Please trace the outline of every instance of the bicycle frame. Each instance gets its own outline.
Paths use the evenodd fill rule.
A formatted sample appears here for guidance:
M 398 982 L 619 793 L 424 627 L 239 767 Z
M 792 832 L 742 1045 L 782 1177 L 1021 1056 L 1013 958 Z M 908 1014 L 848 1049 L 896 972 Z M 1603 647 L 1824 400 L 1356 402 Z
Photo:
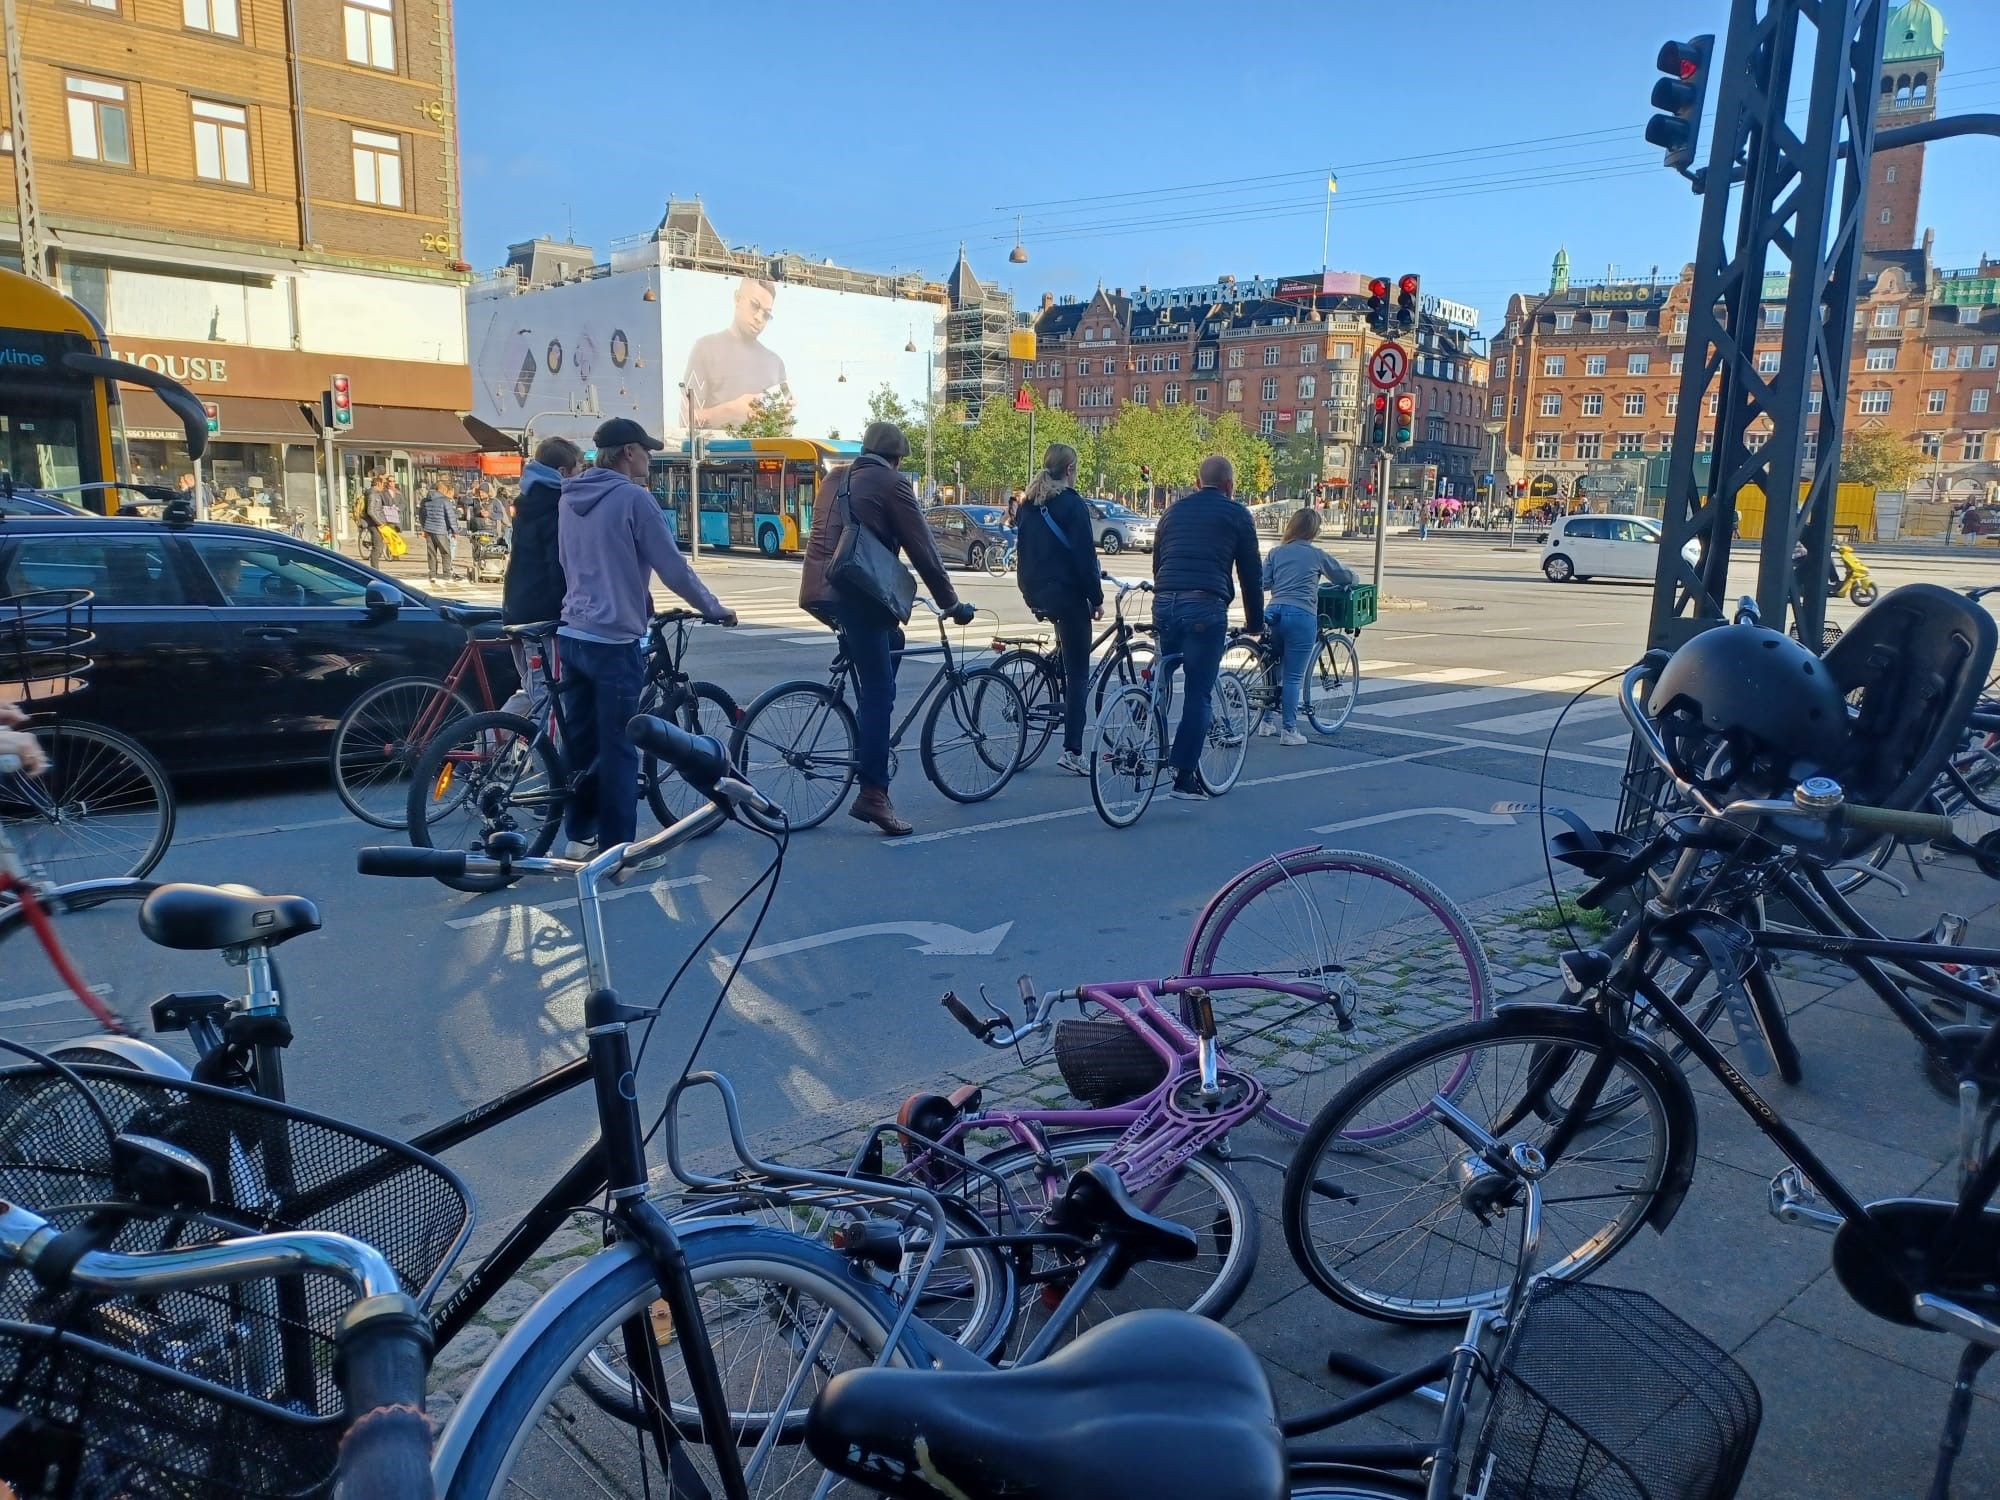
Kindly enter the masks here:
M 945 615 L 937 615 L 940 639 L 940 646 L 906 646 L 892 654 L 892 675 L 899 675 L 902 660 L 911 656 L 929 657 L 941 654 L 943 661 L 901 720 L 893 727 L 889 742 L 892 749 L 899 748 L 908 729 L 941 686 L 955 685 L 963 675 L 950 642 Z M 828 685 L 842 700 L 852 700 L 858 695 L 848 690 L 854 675 L 854 667 L 841 649 L 829 668 Z

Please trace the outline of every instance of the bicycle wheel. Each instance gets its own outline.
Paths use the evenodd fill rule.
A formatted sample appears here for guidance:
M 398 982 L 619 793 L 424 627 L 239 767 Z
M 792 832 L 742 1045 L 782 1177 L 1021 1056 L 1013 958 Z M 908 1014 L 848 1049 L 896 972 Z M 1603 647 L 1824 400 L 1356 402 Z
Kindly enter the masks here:
M 1231 673 L 1219 673 L 1211 695 L 1211 716 L 1206 738 L 1198 760 L 1197 769 L 1203 784 L 1212 797 L 1228 793 L 1239 778 L 1246 756 L 1252 725 L 1250 701 L 1242 679 Z
M 1147 1210 L 1193 1229 L 1201 1244 L 1196 1258 L 1187 1262 L 1145 1262 L 1134 1266 L 1117 1288 L 1093 1293 L 1065 1338 L 1121 1313 L 1146 1308 L 1173 1308 L 1220 1320 L 1235 1303 L 1254 1273 L 1260 1238 L 1257 1210 L 1247 1190 L 1220 1157 L 1206 1149 L 1193 1154 L 1171 1183 L 1137 1194 Z M 1004 1196 L 991 1177 L 971 1175 L 950 1187 L 999 1235 L 1034 1232 L 1047 1209 L 1059 1199 L 1072 1172 L 1099 1158 L 1123 1137 L 1119 1128 L 1100 1128 L 1051 1133 L 1044 1150 L 1013 1144 L 978 1159 L 1007 1186 Z M 1013 1343 L 1017 1352 L 1038 1333 L 1069 1287 L 1074 1268 L 1069 1257 L 1044 1246 L 1034 1250 L 1033 1275 L 1023 1280 Z
M 25 727 L 39 739 L 49 763 L 39 777 L 20 772 L 0 774 L 0 820 L 22 864 L 34 878 L 54 885 L 149 874 L 171 842 L 176 819 L 175 801 L 165 773 L 148 750 L 124 734 L 100 725 L 58 719 L 30 721 Z
M 1124 687 L 1143 686 L 1157 660 L 1157 648 L 1150 636 L 1139 635 L 1122 647 L 1114 646 L 1097 667 L 1092 679 L 1091 702 L 1093 713 L 1100 712 L 1108 698 Z
M 1594 1070 L 1604 1091 L 1631 1092 L 1632 1103 L 1616 1120 L 1580 1127 L 1562 1150 L 1549 1149 L 1537 1274 L 1567 1279 L 1586 1275 L 1618 1252 L 1645 1220 L 1674 1156 L 1671 1117 L 1650 1072 L 1635 1065 L 1600 1019 L 1583 1011 L 1551 1016 L 1504 1010 L 1492 1017 L 1441 1028 L 1382 1057 L 1331 1100 L 1302 1139 L 1285 1179 L 1282 1207 L 1287 1243 L 1300 1269 L 1325 1293 L 1353 1311 L 1397 1323 L 1454 1321 L 1504 1300 L 1519 1255 L 1519 1199 L 1515 1186 L 1486 1167 L 1435 1106 L 1460 1077 L 1454 1105 L 1506 1149 L 1519 1142 L 1541 1147 L 1594 1102 L 1574 1082 Z M 1568 1079 L 1569 1109 L 1551 1103 L 1553 1087 Z
M 352 814 L 375 827 L 401 831 L 407 811 L 409 777 L 431 735 L 477 710 L 468 696 L 433 678 L 406 677 L 376 685 L 354 701 L 335 728 L 329 755 L 334 791 Z
M 1422 1500 L 1428 1491 L 1426 1484 L 1410 1476 L 1342 1464 L 1324 1464 L 1294 1461 L 1291 1466 L 1287 1493 L 1291 1500 Z
M 675 688 L 673 702 L 663 700 L 656 684 L 650 687 L 640 706 L 640 712 L 666 717 L 689 733 L 713 736 L 724 746 L 729 745 L 739 711 L 733 698 L 721 687 L 707 682 L 696 682 Z M 641 762 L 641 785 L 646 803 L 663 828 L 707 803 L 706 795 L 688 786 L 670 767 L 662 766 L 652 754 L 644 753 Z
M 1136 822 L 1150 802 L 1166 758 L 1165 732 L 1147 687 L 1133 686 L 1120 690 L 1105 705 L 1093 722 L 1089 748 L 1090 780 L 1093 804 L 1102 819 L 1113 828 L 1125 828 Z
M 1019 766 L 1027 730 L 1025 707 L 1012 681 L 990 668 L 978 668 L 965 673 L 935 698 L 926 716 L 920 739 L 921 759 L 927 777 L 948 799 L 971 804 L 988 799 L 1004 787 Z
M 1013 550 L 1011 546 L 1001 545 L 988 548 L 984 554 L 984 564 L 986 573 L 993 577 L 1002 577 L 1008 572 L 1013 563 Z
M 609 1340 L 620 1347 L 627 1324 L 659 1342 L 668 1396 L 664 1427 L 684 1439 L 670 1449 L 715 1494 L 721 1493 L 707 1434 L 695 1415 L 674 1328 L 652 1315 L 660 1295 L 656 1271 L 629 1243 L 604 1252 L 552 1289 L 520 1323 L 473 1383 L 433 1463 L 441 1500 L 500 1500 L 500 1496 L 574 1494 L 578 1475 L 588 1475 L 592 1493 L 623 1495 L 692 1493 L 671 1483 L 659 1445 L 623 1418 L 599 1411 L 575 1380 L 580 1367 Z M 824 1476 L 797 1438 L 813 1398 L 839 1370 L 872 1363 L 886 1342 L 896 1310 L 837 1253 L 801 1236 L 741 1223 L 677 1224 L 721 1377 L 750 1494 L 762 1500 L 811 1496 Z M 843 1486 L 834 1493 L 859 1496 L 863 1491 Z M 775 1424 L 777 1441 L 761 1441 Z
M 1057 729 L 1062 728 L 1064 716 L 1063 693 L 1056 674 L 1051 668 L 1048 657 L 1037 651 L 1017 647 L 1002 654 L 991 664 L 991 669 L 1007 677 L 1021 696 L 1027 729 L 1019 769 L 1027 769 L 1043 754 Z
M 1353 712 L 1358 696 L 1360 669 L 1357 650 L 1351 638 L 1343 632 L 1330 630 L 1320 633 L 1303 685 L 1303 706 L 1307 719 L 1318 733 L 1330 735 L 1342 728 Z
M 542 857 L 553 843 L 569 801 L 568 775 L 548 738 L 529 719 L 503 712 L 475 714 L 450 726 L 433 738 L 420 758 L 409 789 L 408 832 L 413 846 L 483 851 L 488 835 L 514 831 L 527 836 L 530 856 Z M 494 891 L 513 882 L 500 876 L 437 877 L 449 888 L 469 892 Z
M 858 729 L 853 712 L 841 696 L 822 683 L 791 682 L 768 689 L 743 712 L 730 742 L 731 756 L 739 771 L 770 801 L 783 809 L 794 833 L 823 823 L 843 803 L 857 776 Z M 745 806 L 741 815 L 769 831 L 779 831 L 779 822 Z
M 1235 676 L 1241 681 L 1249 704 L 1253 729 L 1279 710 L 1280 704 L 1279 677 L 1272 664 L 1267 662 L 1253 641 L 1239 640 L 1225 650 L 1220 667 L 1221 673 Z
M 1184 954 L 1183 971 L 1191 975 L 1239 975 L 1299 983 L 1324 982 L 1318 999 L 1254 990 L 1218 991 L 1213 1005 L 1222 1051 L 1242 1066 L 1255 1066 L 1275 1098 L 1260 1118 L 1285 1132 L 1298 1133 L 1380 1048 L 1440 1024 L 1485 1015 L 1494 983 L 1486 953 L 1470 920 L 1433 882 L 1401 863 L 1361 851 L 1311 849 L 1272 857 L 1235 877 L 1205 912 Z M 1193 1008 L 1183 999 L 1183 1020 L 1193 1024 Z

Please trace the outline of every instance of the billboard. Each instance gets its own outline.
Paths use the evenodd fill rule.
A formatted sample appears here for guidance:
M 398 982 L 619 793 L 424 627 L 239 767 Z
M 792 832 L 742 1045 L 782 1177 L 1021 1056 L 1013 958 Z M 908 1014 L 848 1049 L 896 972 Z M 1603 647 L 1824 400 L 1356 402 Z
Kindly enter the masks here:
M 612 416 L 630 416 L 657 431 L 666 407 L 659 302 L 646 298 L 656 272 L 610 275 L 517 292 L 507 280 L 468 291 L 467 327 L 473 378 L 474 415 L 498 429 L 587 439 L 598 423 Z

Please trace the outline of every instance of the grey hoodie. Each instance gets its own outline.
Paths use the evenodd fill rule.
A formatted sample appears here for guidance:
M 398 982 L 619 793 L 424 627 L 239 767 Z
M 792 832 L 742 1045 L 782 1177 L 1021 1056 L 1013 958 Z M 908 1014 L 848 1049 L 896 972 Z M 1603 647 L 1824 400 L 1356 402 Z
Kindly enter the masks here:
M 651 607 L 649 580 L 654 573 L 678 596 L 710 618 L 724 613 L 724 607 L 699 579 L 680 552 L 654 495 L 621 474 L 592 466 L 564 481 L 559 509 L 558 550 L 568 589 L 563 602 L 561 634 L 607 643 L 635 643 L 643 639 Z

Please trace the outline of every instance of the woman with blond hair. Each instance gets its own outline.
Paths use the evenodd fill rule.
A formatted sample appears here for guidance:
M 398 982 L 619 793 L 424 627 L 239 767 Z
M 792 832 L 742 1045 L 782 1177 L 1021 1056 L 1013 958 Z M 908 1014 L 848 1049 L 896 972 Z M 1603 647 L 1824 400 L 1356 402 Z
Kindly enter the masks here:
M 1296 511 L 1287 522 L 1280 544 L 1264 558 L 1263 581 L 1266 597 L 1265 616 L 1269 633 L 1282 649 L 1281 684 L 1281 730 L 1271 724 L 1268 713 L 1258 728 L 1259 735 L 1277 734 L 1281 746 L 1303 746 L 1308 742 L 1296 726 L 1302 686 L 1318 634 L 1318 590 L 1321 579 L 1348 586 L 1357 581 L 1354 573 L 1313 543 L 1322 523 L 1319 513 L 1309 506 Z
M 1061 770 L 1086 777 L 1090 772 L 1082 751 L 1092 621 L 1102 614 L 1102 587 L 1089 510 L 1074 487 L 1079 458 L 1075 448 L 1059 443 L 1049 445 L 1043 465 L 1024 494 L 1016 514 L 1019 588 L 1032 611 L 1053 623 L 1062 657 L 1064 676 L 1064 747 L 1057 763 Z

